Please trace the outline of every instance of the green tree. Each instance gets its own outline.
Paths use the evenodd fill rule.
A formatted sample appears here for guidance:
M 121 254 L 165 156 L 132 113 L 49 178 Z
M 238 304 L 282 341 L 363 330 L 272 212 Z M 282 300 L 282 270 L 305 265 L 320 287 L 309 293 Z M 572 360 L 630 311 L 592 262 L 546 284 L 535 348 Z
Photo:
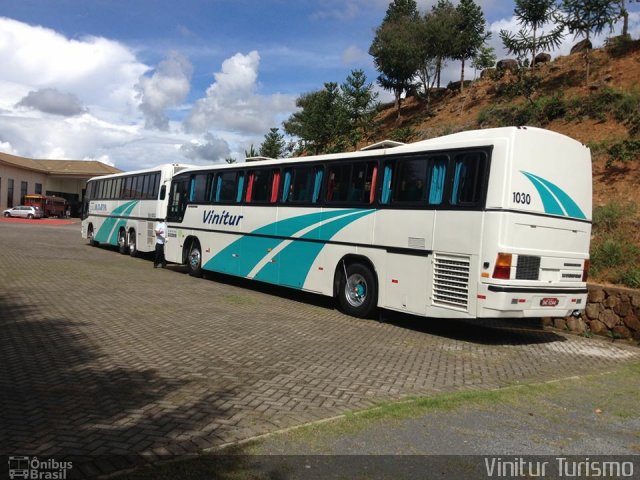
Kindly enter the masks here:
M 474 57 L 485 42 L 492 34 L 486 30 L 486 22 L 481 8 L 472 0 L 461 0 L 456 8 L 458 24 L 456 31 L 457 33 L 457 39 L 456 46 L 453 58 L 461 61 L 461 84 L 460 88 L 463 92 L 464 81 L 465 61 Z
M 373 91 L 373 84 L 368 82 L 365 74 L 363 70 L 352 70 L 346 80 L 341 86 L 343 100 L 350 128 L 348 132 L 345 132 L 351 147 L 355 149 L 358 142 L 364 138 L 368 138 L 375 124 L 375 117 L 378 105 L 377 99 L 378 93 Z
M 496 63 L 497 58 L 494 47 L 482 46 L 476 54 L 472 60 L 472 67 L 477 70 L 482 70 L 493 67 Z
M 393 0 L 388 7 L 384 18 L 383 23 L 393 22 L 405 19 L 416 20 L 419 16 L 417 8 L 417 4 L 415 0 Z
M 300 110 L 292 114 L 283 124 L 284 129 L 287 134 L 300 138 L 302 149 L 311 151 L 316 154 L 343 149 L 346 143 L 342 133 L 349 130 L 348 116 L 337 83 L 333 82 L 324 83 L 324 89 L 304 94 L 296 100 L 296 105 Z
M 433 6 L 431 12 L 427 13 L 425 17 L 426 29 L 426 37 L 420 41 L 424 42 L 428 42 L 427 50 L 432 54 L 435 61 L 436 86 L 440 87 L 441 70 L 445 65 L 446 59 L 453 58 L 457 39 L 458 12 L 450 0 L 439 0 L 437 4 Z
M 284 156 L 286 144 L 283 134 L 279 133 L 279 128 L 271 128 L 269 132 L 265 135 L 263 143 L 259 146 L 259 155 L 265 157 L 276 158 L 280 158 Z
M 401 94 L 410 87 L 420 64 L 420 59 L 418 41 L 418 25 L 414 18 L 403 18 L 392 22 L 384 22 L 376 31 L 375 37 L 369 50 L 369 54 L 373 56 L 375 65 L 380 74 L 377 79 L 379 85 L 386 90 L 393 92 L 395 100 L 395 106 L 397 113 L 397 121 L 401 120 Z
M 563 0 L 562 9 L 565 15 L 564 22 L 570 33 L 573 33 L 577 37 L 583 36 L 585 39 L 590 40 L 591 34 L 598 35 L 608 26 L 612 31 L 615 21 L 620 17 L 619 2 L 608 0 Z M 586 68 L 586 84 L 589 84 L 590 68 L 590 49 L 585 49 L 584 57 Z
M 225 161 L 227 164 L 231 164 L 236 163 L 236 159 L 232 157 L 227 157 L 226 156 Z
M 558 12 L 556 0 L 515 0 L 516 5 L 514 11 L 516 18 L 522 27 L 516 34 L 502 29 L 499 34 L 504 46 L 509 52 L 518 56 L 526 56 L 529 52 L 531 55 L 531 67 L 535 66 L 535 57 L 539 50 L 553 50 L 560 46 L 563 36 L 564 26 Z M 557 25 L 547 34 L 538 32 L 548 22 L 552 22 Z
M 252 145 L 251 143 L 250 148 L 247 152 L 247 150 L 244 151 L 245 155 L 245 159 L 257 157 L 259 156 L 259 153 L 255 148 L 253 144 Z

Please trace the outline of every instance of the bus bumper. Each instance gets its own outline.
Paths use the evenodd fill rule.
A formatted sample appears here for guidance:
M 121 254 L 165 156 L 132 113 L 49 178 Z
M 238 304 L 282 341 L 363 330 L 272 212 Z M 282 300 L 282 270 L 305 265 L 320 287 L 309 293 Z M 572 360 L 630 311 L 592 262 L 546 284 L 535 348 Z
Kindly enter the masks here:
M 484 318 L 498 317 L 507 318 L 542 317 L 564 317 L 585 309 L 588 295 L 586 285 L 582 286 L 563 288 L 525 287 L 501 285 L 493 285 L 481 284 L 478 289 L 477 302 L 477 317 Z

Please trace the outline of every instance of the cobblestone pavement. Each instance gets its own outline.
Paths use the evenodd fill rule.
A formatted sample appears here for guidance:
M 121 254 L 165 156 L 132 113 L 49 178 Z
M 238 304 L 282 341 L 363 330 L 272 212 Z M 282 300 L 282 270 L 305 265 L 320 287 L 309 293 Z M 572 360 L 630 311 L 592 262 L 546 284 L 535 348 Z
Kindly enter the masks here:
M 444 320 L 416 318 L 386 313 L 384 322 L 351 318 L 336 311 L 328 299 L 217 276 L 207 279 L 192 279 L 179 268 L 153 269 L 150 259 L 125 257 L 113 249 L 86 245 L 80 237 L 79 224 L 63 226 L 2 223 L 0 227 L 0 452 L 9 455 L 106 455 L 143 454 L 153 456 L 194 452 L 291 426 L 374 405 L 380 401 L 444 391 L 493 388 L 519 382 L 548 380 L 605 370 L 621 362 L 640 359 L 640 350 L 631 346 L 534 329 L 497 329 Z

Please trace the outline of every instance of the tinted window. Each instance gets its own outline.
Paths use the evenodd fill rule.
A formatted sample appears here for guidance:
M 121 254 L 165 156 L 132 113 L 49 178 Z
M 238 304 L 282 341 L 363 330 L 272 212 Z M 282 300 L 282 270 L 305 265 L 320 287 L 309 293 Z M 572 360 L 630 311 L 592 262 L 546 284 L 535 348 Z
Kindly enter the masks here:
M 218 175 L 216 189 L 215 202 L 235 202 L 237 199 L 237 182 L 238 172 L 225 172 Z
M 188 193 L 187 190 L 189 181 L 189 177 L 184 176 L 182 177 L 177 177 L 172 181 L 167 212 L 167 218 L 174 221 L 182 221 L 186 207 L 188 198 L 187 197 Z
M 455 205 L 466 206 L 478 204 L 482 198 L 486 165 L 486 155 L 482 152 L 469 152 L 456 155 L 454 158 L 453 173 L 453 187 L 452 185 L 450 204 Z
M 327 183 L 326 198 L 327 202 L 369 203 L 373 201 L 373 197 L 371 193 L 373 181 L 373 177 L 376 167 L 374 162 L 359 162 L 352 164 L 331 166 L 328 170 L 327 177 Z
M 248 182 L 246 200 L 252 202 L 268 202 L 271 198 L 271 190 L 273 182 L 273 170 L 258 170 L 250 173 Z

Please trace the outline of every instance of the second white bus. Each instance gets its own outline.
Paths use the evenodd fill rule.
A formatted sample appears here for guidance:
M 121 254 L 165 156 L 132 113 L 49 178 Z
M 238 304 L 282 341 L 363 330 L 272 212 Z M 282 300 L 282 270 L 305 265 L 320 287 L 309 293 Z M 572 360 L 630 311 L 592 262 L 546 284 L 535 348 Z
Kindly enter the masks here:
M 120 252 L 134 256 L 139 252 L 149 252 L 155 250 L 154 221 L 165 216 L 167 205 L 167 193 L 172 177 L 187 166 L 178 164 L 166 164 L 155 168 L 91 178 L 88 182 L 83 203 L 81 231 L 84 238 L 94 245 L 101 244 L 117 246 Z

